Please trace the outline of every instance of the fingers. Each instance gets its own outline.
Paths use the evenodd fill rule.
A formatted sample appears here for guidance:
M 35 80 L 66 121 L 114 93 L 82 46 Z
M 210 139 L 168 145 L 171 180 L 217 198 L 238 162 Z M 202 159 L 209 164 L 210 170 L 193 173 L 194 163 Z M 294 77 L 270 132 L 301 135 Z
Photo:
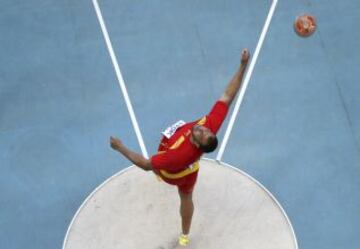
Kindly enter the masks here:
M 121 146 L 121 142 L 118 138 L 111 136 L 110 137 L 110 146 L 114 149 L 119 148 L 117 147 Z
M 116 139 L 115 138 L 111 136 L 110 138 L 110 142 L 111 146 L 115 145 L 113 144 L 116 143 Z
M 114 142 L 120 139 L 117 138 L 112 136 L 111 136 L 110 137 L 110 141 Z
M 248 49 L 243 49 L 242 54 L 242 58 L 244 59 L 248 59 L 250 54 Z
M 241 55 L 241 63 L 246 65 L 249 59 L 250 55 L 249 50 L 247 49 L 243 49 Z

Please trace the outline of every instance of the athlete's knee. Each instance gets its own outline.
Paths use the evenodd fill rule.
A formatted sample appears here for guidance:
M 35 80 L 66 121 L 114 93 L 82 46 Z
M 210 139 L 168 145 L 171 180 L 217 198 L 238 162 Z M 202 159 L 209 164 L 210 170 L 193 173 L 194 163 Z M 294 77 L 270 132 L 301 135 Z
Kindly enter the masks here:
M 192 192 L 188 193 L 185 193 L 179 190 L 179 192 L 178 190 L 181 201 L 192 201 Z

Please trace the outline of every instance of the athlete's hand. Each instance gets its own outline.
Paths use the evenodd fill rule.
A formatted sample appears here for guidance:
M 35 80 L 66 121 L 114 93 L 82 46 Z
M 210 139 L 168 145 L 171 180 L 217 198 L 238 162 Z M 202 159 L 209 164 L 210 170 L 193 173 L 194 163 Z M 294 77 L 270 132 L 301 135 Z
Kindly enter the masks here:
M 121 148 L 125 145 L 122 144 L 121 140 L 115 137 L 112 137 L 111 135 L 110 140 L 110 144 L 113 149 L 118 151 L 122 149 Z
M 250 57 L 250 53 L 249 53 L 248 49 L 243 49 L 241 56 L 241 63 L 242 65 L 246 65 L 248 62 Z

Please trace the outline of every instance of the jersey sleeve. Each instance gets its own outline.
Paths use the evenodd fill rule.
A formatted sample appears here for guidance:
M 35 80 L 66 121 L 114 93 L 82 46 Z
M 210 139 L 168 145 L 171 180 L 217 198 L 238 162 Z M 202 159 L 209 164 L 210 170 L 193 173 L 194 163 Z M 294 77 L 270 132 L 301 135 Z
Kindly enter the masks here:
M 222 124 L 225 119 L 228 112 L 229 107 L 228 106 L 225 102 L 221 101 L 217 101 L 212 108 L 210 112 L 207 116 L 207 125 L 206 125 L 210 130 L 216 134 L 220 128 Z

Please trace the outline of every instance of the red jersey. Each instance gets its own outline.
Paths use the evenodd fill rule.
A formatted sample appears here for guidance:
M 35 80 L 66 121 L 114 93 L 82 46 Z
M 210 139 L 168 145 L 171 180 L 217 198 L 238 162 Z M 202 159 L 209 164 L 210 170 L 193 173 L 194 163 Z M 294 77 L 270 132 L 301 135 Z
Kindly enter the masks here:
M 217 133 L 223 122 L 228 112 L 228 106 L 225 102 L 217 101 L 211 110 L 209 114 L 194 122 L 187 123 L 183 126 L 177 129 L 176 131 L 169 139 L 164 136 L 161 141 L 159 148 L 159 152 L 151 157 L 151 163 L 154 169 L 158 171 L 161 170 L 165 170 L 170 173 L 177 173 L 185 169 L 189 166 L 198 161 L 203 153 L 201 149 L 197 148 L 190 140 L 192 127 L 197 124 L 202 125 L 210 129 L 215 134 Z

